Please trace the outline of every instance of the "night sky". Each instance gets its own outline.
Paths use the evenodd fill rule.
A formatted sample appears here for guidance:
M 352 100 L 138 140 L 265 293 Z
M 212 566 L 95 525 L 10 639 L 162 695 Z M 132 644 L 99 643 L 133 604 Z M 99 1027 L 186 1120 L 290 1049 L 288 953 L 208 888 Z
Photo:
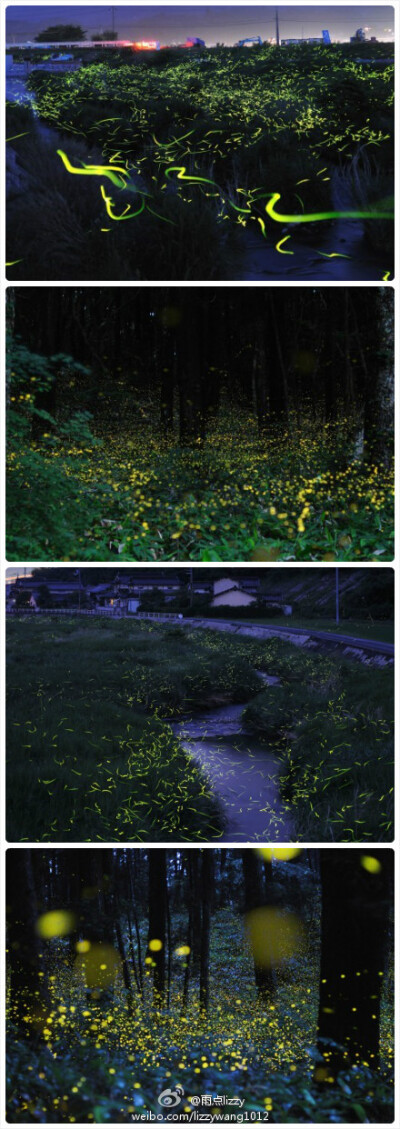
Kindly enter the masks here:
M 113 18 L 111 5 L 38 5 L 33 3 L 29 5 L 9 5 L 7 11 L 7 42 L 26 42 L 47 27 L 62 23 L 80 24 L 84 28 L 88 40 L 104 29 L 112 28 L 112 20 L 120 39 L 156 39 L 165 44 L 184 42 L 187 36 L 199 36 L 211 47 L 218 41 L 229 45 L 246 36 L 260 35 L 263 40 L 275 37 L 275 5 L 201 5 L 115 5 Z M 280 38 L 320 36 L 323 28 L 329 29 L 332 40 L 348 40 L 358 27 L 368 28 L 366 36 L 386 40 L 393 40 L 394 8 L 388 5 L 313 5 L 279 5 Z

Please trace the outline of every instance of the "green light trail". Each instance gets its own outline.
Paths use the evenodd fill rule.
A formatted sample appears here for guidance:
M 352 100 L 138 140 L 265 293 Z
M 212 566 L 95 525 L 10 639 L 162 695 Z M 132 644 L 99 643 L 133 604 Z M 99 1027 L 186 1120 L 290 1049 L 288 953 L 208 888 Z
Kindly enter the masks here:
M 76 175 L 82 175 L 105 176 L 112 181 L 115 186 L 125 188 L 126 184 L 127 170 L 118 166 L 114 168 L 108 165 L 88 165 L 83 163 L 83 168 L 78 168 L 73 166 L 64 152 L 60 149 L 56 152 L 61 158 L 65 167 L 69 173 Z M 116 175 L 120 172 L 120 176 Z

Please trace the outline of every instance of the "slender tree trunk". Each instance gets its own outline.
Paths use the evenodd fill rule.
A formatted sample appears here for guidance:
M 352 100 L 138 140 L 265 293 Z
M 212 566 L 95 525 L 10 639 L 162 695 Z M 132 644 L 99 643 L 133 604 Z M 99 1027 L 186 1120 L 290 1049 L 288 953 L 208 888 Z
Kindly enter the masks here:
M 285 311 L 285 302 L 282 306 L 282 295 L 279 307 L 279 315 L 271 291 L 268 291 L 268 304 L 269 316 L 266 322 L 265 345 L 266 366 L 269 390 L 269 413 L 272 421 L 279 423 L 284 423 L 288 421 L 289 405 L 288 383 L 286 369 L 286 360 L 284 355 L 283 334 Z
M 212 850 L 204 848 L 202 853 L 201 876 L 202 915 L 201 934 L 200 969 L 200 1008 L 203 1013 L 207 1013 L 209 1002 L 209 961 L 210 939 L 211 903 L 212 893 L 213 863 Z
M 375 304 L 376 316 L 373 329 L 379 345 L 378 357 L 375 355 L 373 368 L 370 369 L 370 377 L 366 390 L 364 428 L 364 434 L 366 454 L 369 462 L 388 464 L 393 451 L 394 409 L 394 382 L 393 361 L 394 339 L 394 295 L 390 288 L 380 286 L 375 293 Z
M 158 1005 L 162 1004 L 165 992 L 166 946 L 166 908 L 167 886 L 166 855 L 165 849 L 156 848 L 149 851 L 149 925 L 147 959 L 151 959 L 153 971 L 154 999 Z
M 132 1014 L 133 1003 L 132 990 L 132 983 L 129 966 L 126 954 L 120 921 L 117 915 L 115 918 L 115 929 L 118 948 L 120 956 L 124 985 L 127 995 L 127 1008 L 128 1014 Z

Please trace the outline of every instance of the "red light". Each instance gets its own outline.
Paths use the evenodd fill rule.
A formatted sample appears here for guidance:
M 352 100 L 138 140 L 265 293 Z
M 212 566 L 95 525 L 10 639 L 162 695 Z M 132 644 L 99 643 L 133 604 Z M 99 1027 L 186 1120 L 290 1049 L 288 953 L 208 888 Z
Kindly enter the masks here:
M 132 48 L 136 50 L 158 50 L 160 46 L 159 41 L 137 41 L 132 43 Z

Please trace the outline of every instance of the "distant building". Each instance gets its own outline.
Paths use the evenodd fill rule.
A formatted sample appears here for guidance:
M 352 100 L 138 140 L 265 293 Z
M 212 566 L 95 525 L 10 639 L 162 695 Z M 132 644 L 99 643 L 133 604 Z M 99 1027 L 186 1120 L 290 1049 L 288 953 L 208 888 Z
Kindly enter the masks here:
M 18 577 L 13 585 L 14 593 L 29 591 L 36 597 L 39 595 L 41 589 L 45 588 L 49 590 L 53 598 L 61 600 L 68 596 L 81 593 L 85 591 L 80 575 L 76 576 L 74 574 L 70 580 L 53 580 L 48 577 Z
M 302 43 L 312 43 L 315 47 L 326 42 L 323 38 L 319 36 L 314 36 L 316 37 L 307 38 L 307 40 L 281 40 L 280 43 L 281 47 L 296 47 Z
M 244 591 L 253 595 L 258 595 L 260 590 L 260 578 L 251 575 L 246 577 L 241 577 L 240 582 L 241 587 Z
M 294 38 L 281 40 L 281 46 L 289 46 L 305 44 L 314 45 L 328 45 L 331 43 L 329 33 L 323 33 L 322 37 Z
M 224 578 L 214 582 L 213 589 L 213 597 L 211 601 L 211 607 L 228 606 L 237 607 L 250 605 L 256 602 L 256 597 L 249 594 L 244 590 L 240 583 L 229 578 Z
M 363 28 L 358 28 L 360 29 L 357 29 L 354 36 L 350 37 L 350 43 L 356 43 L 365 42 L 366 38 L 365 32 Z

